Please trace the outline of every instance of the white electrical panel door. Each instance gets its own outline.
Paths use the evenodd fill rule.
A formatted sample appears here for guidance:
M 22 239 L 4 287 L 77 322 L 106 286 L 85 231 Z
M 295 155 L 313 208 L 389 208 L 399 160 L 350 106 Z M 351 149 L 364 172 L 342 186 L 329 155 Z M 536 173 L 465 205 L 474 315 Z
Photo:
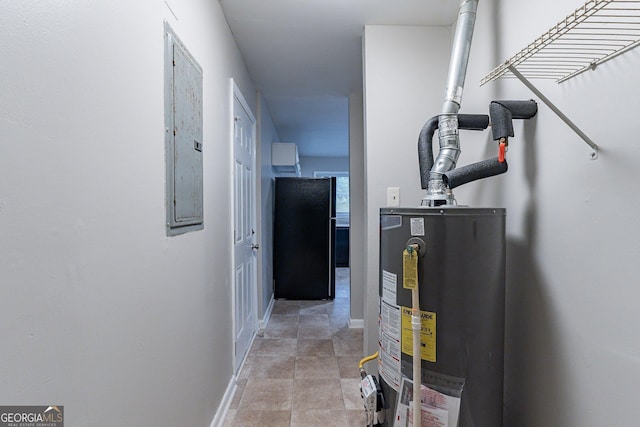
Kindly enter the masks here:
M 167 24 L 166 28 L 165 106 L 167 181 L 167 225 L 169 234 L 177 234 L 203 228 L 203 80 L 202 69 L 175 35 Z

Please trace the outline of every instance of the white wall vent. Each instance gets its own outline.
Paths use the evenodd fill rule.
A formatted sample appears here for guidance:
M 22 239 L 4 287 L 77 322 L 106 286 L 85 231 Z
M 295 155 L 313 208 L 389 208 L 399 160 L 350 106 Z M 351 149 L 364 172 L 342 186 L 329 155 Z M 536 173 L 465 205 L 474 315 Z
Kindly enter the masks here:
M 293 174 L 296 176 L 301 176 L 301 172 L 297 147 L 295 143 L 272 143 L 272 166 L 277 173 L 282 174 Z

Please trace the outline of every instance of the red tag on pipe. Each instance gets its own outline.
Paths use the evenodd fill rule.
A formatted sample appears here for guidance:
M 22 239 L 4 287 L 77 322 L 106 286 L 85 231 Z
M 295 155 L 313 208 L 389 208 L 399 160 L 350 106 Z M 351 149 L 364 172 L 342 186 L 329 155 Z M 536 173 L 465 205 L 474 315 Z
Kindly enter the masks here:
M 498 159 L 499 163 L 504 163 L 505 161 L 506 145 L 504 142 L 500 142 L 502 143 L 499 143 L 499 148 Z

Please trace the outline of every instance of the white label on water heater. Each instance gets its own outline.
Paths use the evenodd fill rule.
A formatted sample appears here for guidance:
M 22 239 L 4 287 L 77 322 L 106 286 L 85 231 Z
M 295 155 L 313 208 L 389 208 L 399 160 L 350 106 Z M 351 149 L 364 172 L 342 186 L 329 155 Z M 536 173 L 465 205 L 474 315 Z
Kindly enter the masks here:
M 454 427 L 458 426 L 461 398 L 447 395 L 422 384 L 421 387 L 421 426 L 446 427 Z M 396 416 L 394 422 L 394 427 L 412 427 L 413 423 L 412 414 L 413 384 L 410 379 L 403 377 L 400 387 L 398 403 L 396 410 Z
M 379 362 L 379 373 L 388 385 L 396 391 L 398 390 L 402 377 L 399 360 L 393 357 L 391 353 L 386 351 L 382 346 L 381 348 Z M 394 344 L 393 340 L 388 340 L 388 338 L 383 338 L 381 345 L 392 345 Z M 392 347 L 390 351 L 394 351 Z
M 410 221 L 411 235 L 414 236 L 425 236 L 425 233 L 424 218 L 411 218 Z
M 401 372 L 400 324 L 400 307 L 381 301 L 379 337 L 380 350 L 379 367 L 379 372 L 390 387 L 397 391 L 402 377 Z
M 399 343 L 400 339 L 401 325 L 401 321 L 400 310 L 398 306 L 391 305 L 383 302 L 381 308 L 381 317 L 382 331 L 395 338 Z
M 397 305 L 397 275 L 393 273 L 383 270 L 382 274 L 382 278 L 383 292 L 382 297 L 383 301 L 393 305 Z

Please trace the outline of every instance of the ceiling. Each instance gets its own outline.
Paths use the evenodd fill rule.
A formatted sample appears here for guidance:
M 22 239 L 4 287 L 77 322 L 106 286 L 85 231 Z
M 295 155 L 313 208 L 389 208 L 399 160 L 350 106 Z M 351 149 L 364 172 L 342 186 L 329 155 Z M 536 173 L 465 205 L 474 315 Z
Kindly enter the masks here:
M 451 25 L 455 20 L 459 4 L 457 0 L 219 0 L 227 20 L 258 91 L 263 94 L 282 142 L 296 142 L 301 156 L 318 156 L 339 157 L 348 155 L 348 95 L 362 88 L 362 32 L 365 25 Z

